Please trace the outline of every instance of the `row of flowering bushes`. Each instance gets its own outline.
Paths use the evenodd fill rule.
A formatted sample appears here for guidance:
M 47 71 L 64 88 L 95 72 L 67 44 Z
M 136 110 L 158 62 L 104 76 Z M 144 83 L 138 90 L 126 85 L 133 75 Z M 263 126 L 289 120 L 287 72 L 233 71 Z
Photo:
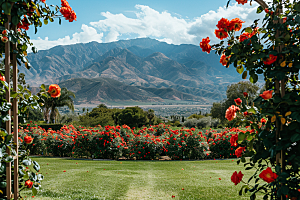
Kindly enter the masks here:
M 31 155 L 44 155 L 76 157 L 89 157 L 109 159 L 116 159 L 123 157 L 130 159 L 156 159 L 164 155 L 168 156 L 172 159 L 195 159 L 218 158 L 225 158 L 236 157 L 235 153 L 238 147 L 233 136 L 238 132 L 242 132 L 241 128 L 227 128 L 219 133 L 215 130 L 207 130 L 204 132 L 199 132 L 194 128 L 188 129 L 184 127 L 178 130 L 173 130 L 168 126 L 162 124 L 148 128 L 144 126 L 140 129 L 131 128 L 127 125 L 119 126 L 107 126 L 103 127 L 99 126 L 86 128 L 82 127 L 76 128 L 72 125 L 62 127 L 59 131 L 47 130 L 33 124 L 28 124 L 27 128 L 20 127 L 20 135 L 19 139 L 23 142 L 25 136 L 33 138 L 33 142 L 30 148 Z

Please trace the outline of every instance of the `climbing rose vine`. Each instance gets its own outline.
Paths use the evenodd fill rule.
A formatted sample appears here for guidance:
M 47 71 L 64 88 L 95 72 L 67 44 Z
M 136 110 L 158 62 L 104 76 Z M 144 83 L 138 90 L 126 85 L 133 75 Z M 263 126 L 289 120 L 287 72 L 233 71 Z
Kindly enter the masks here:
M 263 0 L 255 0 L 261 4 L 257 8 L 257 13 L 265 14 L 263 18 L 255 20 L 251 26 L 243 27 L 244 22 L 237 18 L 229 20 L 221 17 L 216 26 L 215 35 L 221 42 L 217 44 L 210 44 L 210 38 L 201 41 L 200 47 L 207 53 L 214 52 L 220 56 L 220 63 L 227 67 L 235 67 L 237 72 L 245 79 L 249 78 L 249 82 L 256 83 L 260 74 L 265 83 L 265 89 L 253 102 L 249 101 L 247 91 L 241 91 L 239 95 L 240 99 L 236 99 L 226 112 L 226 118 L 236 125 L 250 126 L 252 131 L 240 132 L 230 140 L 232 146 L 240 145 L 234 152 L 239 159 L 237 164 L 244 163 L 245 170 L 254 170 L 253 174 L 247 181 L 243 181 L 241 175 L 235 172 L 232 176 L 232 180 L 236 186 L 240 181 L 244 184 L 238 194 L 250 193 L 250 199 L 255 199 L 258 193 L 265 199 L 300 199 L 300 107 L 299 84 L 300 54 L 300 0 L 291 1 L 273 0 L 265 5 Z M 235 0 L 239 4 L 243 5 L 253 1 L 241 0 Z M 259 20 L 263 26 L 258 27 Z
M 27 58 L 28 48 L 33 45 L 30 40 L 30 36 L 26 32 L 31 29 L 37 33 L 38 29 L 50 22 L 54 22 L 55 17 L 59 19 L 59 24 L 61 24 L 61 19 L 65 19 L 71 22 L 76 21 L 77 17 L 75 12 L 66 0 L 61 0 L 61 7 L 53 5 L 48 5 L 46 0 L 1 0 L 0 5 L 2 9 L 0 19 L 0 56 L 3 63 L 7 56 L 5 53 L 5 45 L 10 42 L 11 55 L 16 55 L 18 65 L 24 65 L 28 70 L 31 66 Z M 16 147 L 16 143 L 11 139 L 13 135 L 6 133 L 6 122 L 11 119 L 9 112 L 12 108 L 12 104 L 6 101 L 6 92 L 10 89 L 11 98 L 16 98 L 18 102 L 18 107 L 19 119 L 23 118 L 22 114 L 26 113 L 28 107 L 38 107 L 41 99 L 36 95 L 32 95 L 28 88 L 21 85 L 17 87 L 18 91 L 14 91 L 9 87 L 7 82 L 11 77 L 4 77 L 5 69 L 0 69 L 0 145 L 1 149 L 0 170 L 0 180 L 1 184 L 0 193 L 0 199 L 10 199 L 10 194 L 6 194 L 6 177 L 5 164 L 11 162 L 12 164 L 14 160 L 13 156 L 16 156 L 16 148 L 18 148 L 19 172 L 19 183 L 20 192 L 26 188 L 30 188 L 34 197 L 40 188 L 43 175 L 39 173 L 40 167 L 38 163 L 29 159 L 29 149 L 36 144 L 33 143 L 34 138 L 27 135 L 21 141 L 19 147 Z M 53 84 L 48 92 L 52 98 L 56 98 L 60 96 L 60 86 Z M 39 95 L 47 95 L 44 84 Z M 36 48 L 32 46 L 31 50 L 35 53 L 37 52 Z M 10 154 L 5 150 L 10 148 Z M 22 198 L 22 193 L 19 193 L 19 198 Z

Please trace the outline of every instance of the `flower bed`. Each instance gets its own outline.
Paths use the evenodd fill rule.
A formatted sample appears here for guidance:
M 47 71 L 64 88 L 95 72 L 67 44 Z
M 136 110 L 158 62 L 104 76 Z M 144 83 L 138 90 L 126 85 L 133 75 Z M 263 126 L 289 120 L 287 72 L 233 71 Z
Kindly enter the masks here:
M 161 156 L 165 155 L 174 160 L 179 159 L 196 159 L 219 158 L 226 158 L 235 157 L 235 150 L 239 147 L 230 142 L 232 135 L 236 135 L 236 132 L 241 132 L 241 128 L 227 128 L 219 133 L 215 130 L 207 130 L 204 132 L 199 132 L 194 128 L 188 129 L 184 127 L 178 130 L 173 130 L 168 126 L 162 124 L 148 128 L 144 127 L 137 129 L 131 128 L 127 125 L 119 126 L 107 126 L 103 127 L 99 126 L 86 128 L 82 127 L 76 128 L 72 125 L 64 126 L 59 130 L 55 131 L 51 129 L 46 130 L 33 124 L 28 124 L 27 128 L 20 127 L 20 135 L 19 140 L 23 141 L 25 136 L 29 136 L 33 138 L 33 143 L 29 148 L 32 155 L 79 157 L 111 159 L 117 159 L 124 157 L 127 159 L 139 159 L 146 160 L 157 159 Z

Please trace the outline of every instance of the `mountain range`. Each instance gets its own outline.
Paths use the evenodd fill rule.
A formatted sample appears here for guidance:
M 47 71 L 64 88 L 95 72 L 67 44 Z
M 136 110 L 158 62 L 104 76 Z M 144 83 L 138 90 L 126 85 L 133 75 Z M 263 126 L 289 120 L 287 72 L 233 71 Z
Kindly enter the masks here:
M 225 92 L 228 84 L 236 82 L 240 80 L 240 75 L 235 71 L 234 67 L 225 68 L 219 62 L 219 56 L 212 53 L 208 54 L 202 52 L 198 46 L 192 45 L 174 45 L 148 38 L 138 38 L 140 39 L 125 40 L 109 43 L 99 43 L 95 42 L 54 47 L 48 50 L 42 50 L 35 54 L 32 53 L 28 54 L 28 59 L 31 64 L 32 68 L 28 70 L 21 66 L 19 70 L 25 74 L 26 82 L 33 86 L 37 86 L 43 83 L 47 84 L 58 83 L 62 87 L 66 87 L 77 95 L 76 103 L 88 102 L 91 103 L 97 103 L 101 100 L 118 101 L 152 101 L 159 102 L 165 99 L 195 101 L 203 103 L 220 100 L 226 97 Z

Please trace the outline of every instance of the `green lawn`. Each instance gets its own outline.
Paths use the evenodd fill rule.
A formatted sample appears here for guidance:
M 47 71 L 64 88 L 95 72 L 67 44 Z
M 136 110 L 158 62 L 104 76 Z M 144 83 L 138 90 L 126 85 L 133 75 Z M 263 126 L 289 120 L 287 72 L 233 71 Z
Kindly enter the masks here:
M 43 188 L 36 197 L 32 198 L 30 191 L 22 191 L 23 197 L 28 196 L 24 199 L 41 199 L 45 200 L 50 199 L 96 200 L 123 199 L 194 199 L 209 200 L 214 199 L 218 200 L 223 199 L 250 199 L 244 196 L 242 197 L 238 196 L 238 191 L 242 185 L 234 186 L 230 179 L 233 172 L 241 170 L 245 175 L 243 180 L 247 180 L 251 174 L 251 172 L 243 170 L 243 165 L 237 165 L 235 160 L 184 161 L 103 161 L 73 160 L 58 158 L 31 158 L 41 164 L 41 172 L 45 177 L 42 183 Z M 176 198 L 171 198 L 173 194 Z

